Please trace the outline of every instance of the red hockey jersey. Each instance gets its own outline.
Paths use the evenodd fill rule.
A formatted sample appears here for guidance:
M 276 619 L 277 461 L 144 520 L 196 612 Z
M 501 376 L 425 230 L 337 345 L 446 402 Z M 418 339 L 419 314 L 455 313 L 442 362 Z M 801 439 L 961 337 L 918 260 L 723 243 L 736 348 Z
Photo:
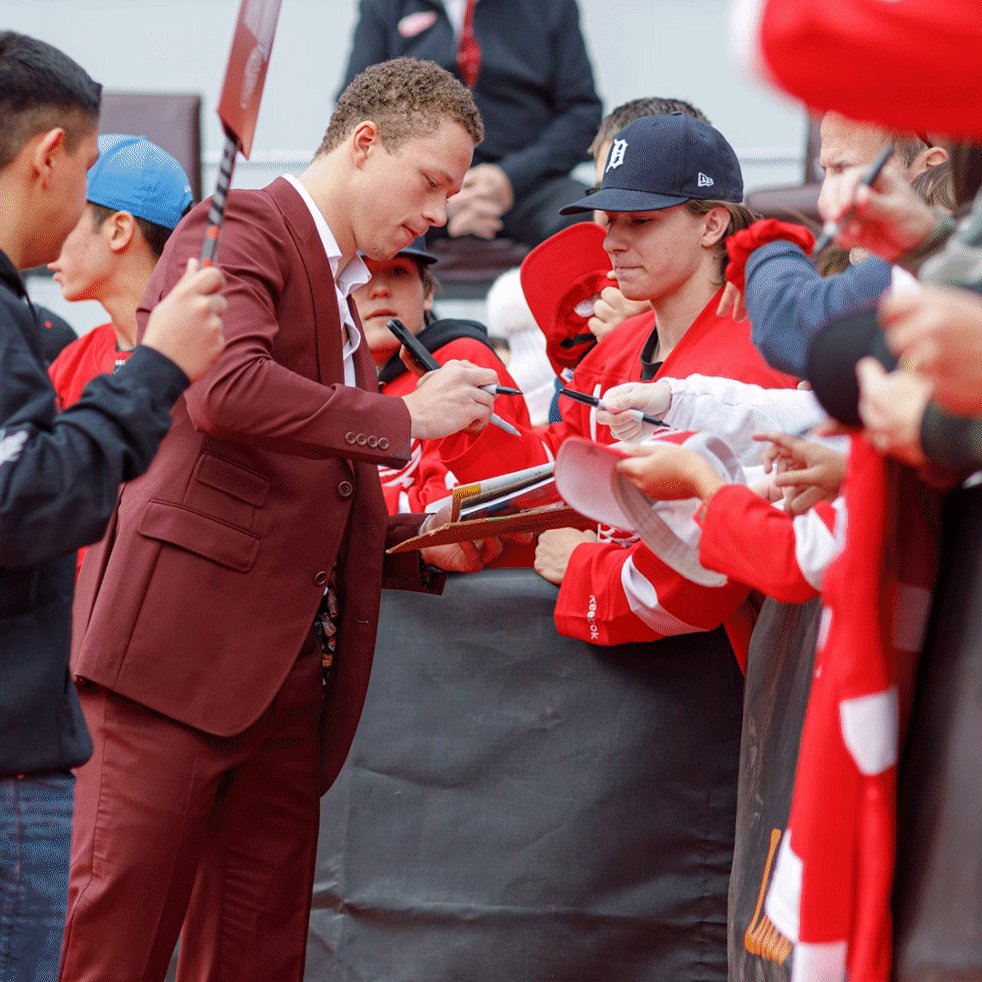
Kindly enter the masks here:
M 106 323 L 96 328 L 65 347 L 49 367 L 49 375 L 58 395 L 61 408 L 66 408 L 78 401 L 85 387 L 92 379 L 101 374 L 112 374 L 118 366 L 130 357 L 131 351 L 117 349 L 116 336 L 111 323 Z
M 400 469 L 380 467 L 379 471 L 387 507 L 390 514 L 425 511 L 427 506 L 447 496 L 459 481 L 441 458 L 439 441 L 423 441 L 414 438 L 411 442 L 409 461 Z M 458 337 L 432 352 L 441 365 L 451 360 L 466 360 L 481 367 L 491 368 L 497 372 L 500 384 L 511 387 L 518 387 L 502 362 L 487 345 L 468 337 Z M 495 412 L 514 425 L 527 428 L 531 426 L 527 407 L 522 396 L 501 396 L 495 400 Z M 406 371 L 391 381 L 380 386 L 380 391 L 387 396 L 404 396 L 415 389 L 417 378 Z M 487 462 L 491 469 L 498 465 L 496 460 Z M 488 427 L 500 433 L 496 427 Z
M 555 620 L 559 633 L 603 645 L 651 640 L 679 634 L 710 630 L 725 622 L 737 656 L 744 659 L 753 620 L 745 605 L 749 589 L 734 580 L 719 588 L 700 586 L 682 578 L 639 542 L 627 548 L 611 541 L 579 545 L 572 554 L 557 600 Z M 682 378 L 695 373 L 731 378 L 770 388 L 795 386 L 796 380 L 768 367 L 751 343 L 749 323 L 716 316 L 719 294 L 712 298 L 653 376 Z M 493 474 L 550 461 L 563 440 L 573 434 L 608 444 L 614 442 L 608 429 L 597 424 L 595 408 L 561 399 L 562 422 L 524 431 L 521 440 L 486 428 L 477 438 L 459 434 L 442 442 L 441 456 L 462 481 L 488 476 L 480 470 L 501 451 L 510 465 Z M 655 324 L 652 312 L 627 320 L 593 348 L 575 369 L 569 387 L 598 396 L 615 384 L 641 380 L 641 352 Z

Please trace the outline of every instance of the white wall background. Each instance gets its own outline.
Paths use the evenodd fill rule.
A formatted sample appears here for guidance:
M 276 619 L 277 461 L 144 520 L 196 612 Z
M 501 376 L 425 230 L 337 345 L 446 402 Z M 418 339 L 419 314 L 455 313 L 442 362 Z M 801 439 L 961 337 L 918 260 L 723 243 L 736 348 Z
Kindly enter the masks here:
M 700 107 L 732 143 L 740 156 L 747 189 L 798 181 L 802 169 L 805 116 L 800 108 L 737 74 L 727 52 L 727 0 L 580 0 L 584 30 L 605 110 L 631 98 L 655 95 L 686 98 Z M 203 187 L 212 188 L 223 139 L 215 111 L 239 0 L 2 0 L 0 26 L 38 36 L 65 50 L 108 89 L 194 92 L 203 95 Z M 300 172 L 323 135 L 345 64 L 351 30 L 357 14 L 357 0 L 284 0 L 251 159 L 237 164 L 236 186 L 260 186 L 284 171 Z M 98 305 L 73 305 L 68 319 L 81 331 L 102 319 Z M 56 290 L 44 283 L 32 285 L 41 302 L 65 312 Z

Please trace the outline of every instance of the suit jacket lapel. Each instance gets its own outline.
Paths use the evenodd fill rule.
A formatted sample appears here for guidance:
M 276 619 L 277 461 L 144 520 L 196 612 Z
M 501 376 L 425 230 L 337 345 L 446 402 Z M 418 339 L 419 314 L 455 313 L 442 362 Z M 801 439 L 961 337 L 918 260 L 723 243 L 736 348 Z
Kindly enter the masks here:
M 343 382 L 343 346 L 340 320 L 331 268 L 315 225 L 304 201 L 287 181 L 278 178 L 267 189 L 281 210 L 301 253 L 304 270 L 308 280 L 314 313 L 312 337 L 318 368 L 318 381 L 326 385 Z
M 308 281 L 314 314 L 311 342 L 314 347 L 318 369 L 318 381 L 323 385 L 343 384 L 343 342 L 333 274 L 319 234 L 305 203 L 293 187 L 284 179 L 277 179 L 267 189 L 281 210 L 301 253 L 303 269 Z M 354 469 L 352 461 L 343 460 L 353 475 Z
M 356 383 L 359 388 L 378 393 L 379 388 L 378 371 L 371 355 L 356 306 L 349 297 L 348 304 L 352 316 L 361 335 L 361 342 L 354 355 L 354 360 Z

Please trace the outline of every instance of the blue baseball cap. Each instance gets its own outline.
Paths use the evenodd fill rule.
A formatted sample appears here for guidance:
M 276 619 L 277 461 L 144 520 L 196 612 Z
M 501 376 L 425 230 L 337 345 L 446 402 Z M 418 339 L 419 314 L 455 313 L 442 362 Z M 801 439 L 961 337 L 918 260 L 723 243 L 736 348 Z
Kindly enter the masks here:
M 170 229 L 174 229 L 192 201 L 190 181 L 178 161 L 170 154 L 145 137 L 122 134 L 103 134 L 98 137 L 99 157 L 88 173 L 87 200 L 91 203 L 116 210 L 130 212 L 133 216 Z
M 662 210 L 692 199 L 743 202 L 743 183 L 739 162 L 733 149 L 720 132 L 710 125 L 687 115 L 674 114 L 642 117 L 626 125 L 612 141 L 600 188 L 595 192 L 561 209 L 563 215 L 596 210 L 615 212 L 638 212 Z

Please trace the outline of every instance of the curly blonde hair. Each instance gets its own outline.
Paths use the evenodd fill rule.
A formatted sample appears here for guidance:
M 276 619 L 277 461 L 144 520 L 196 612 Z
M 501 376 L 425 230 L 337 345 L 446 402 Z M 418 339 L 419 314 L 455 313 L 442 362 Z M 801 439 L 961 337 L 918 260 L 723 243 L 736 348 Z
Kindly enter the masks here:
M 484 139 L 483 123 L 470 91 L 455 77 L 434 62 L 402 57 L 372 65 L 356 76 L 341 94 L 317 153 L 318 157 L 337 148 L 359 123 L 368 119 L 376 123 L 382 141 L 389 150 L 395 150 L 408 137 L 428 135 L 436 131 L 443 120 L 448 118 L 457 123 L 470 135 L 476 145 Z

